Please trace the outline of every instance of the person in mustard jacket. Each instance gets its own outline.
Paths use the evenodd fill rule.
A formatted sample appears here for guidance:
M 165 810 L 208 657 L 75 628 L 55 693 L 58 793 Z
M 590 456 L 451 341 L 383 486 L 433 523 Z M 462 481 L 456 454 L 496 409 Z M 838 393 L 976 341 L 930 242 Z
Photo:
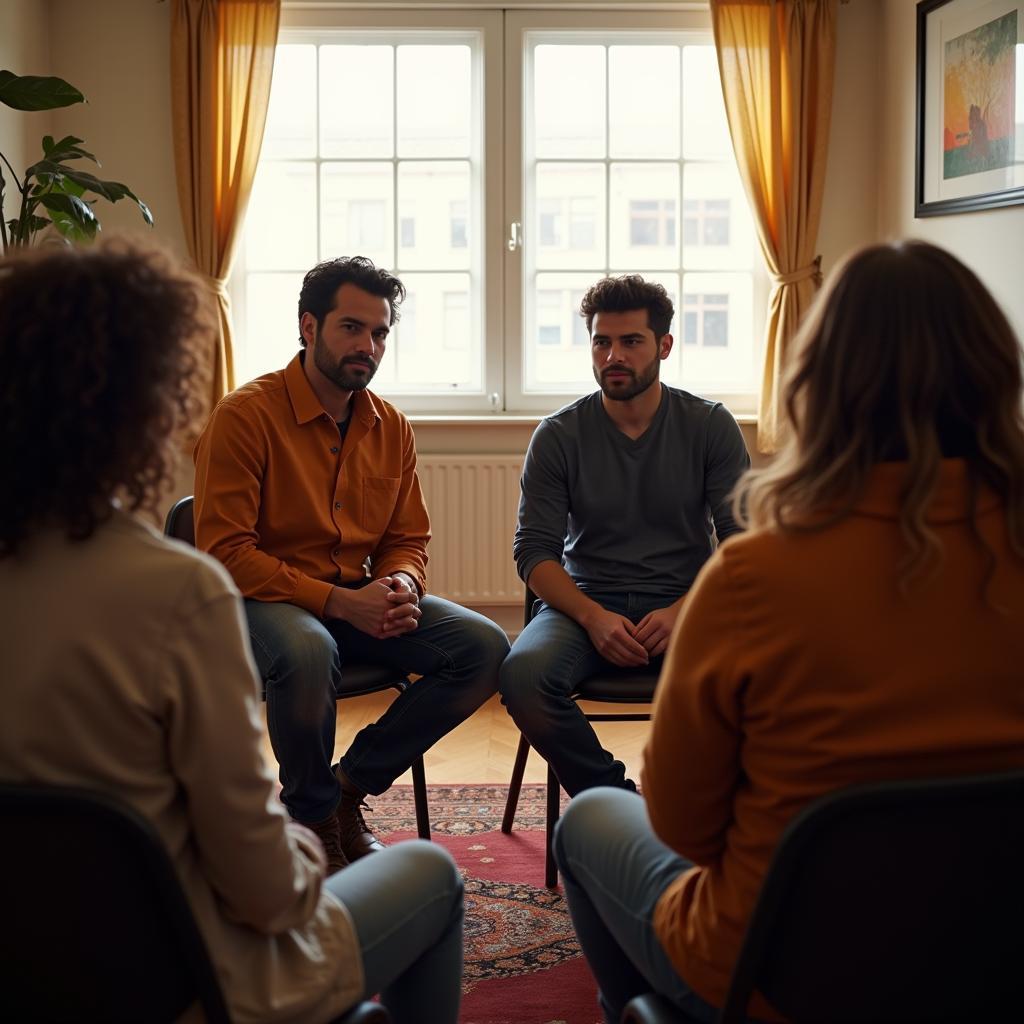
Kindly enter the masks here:
M 873 246 L 854 254 L 832 278 L 794 343 L 781 396 L 792 429 L 774 461 L 742 478 L 735 497 L 737 514 L 749 531 L 726 540 L 703 569 L 678 621 L 658 689 L 642 775 L 643 800 L 619 790 L 593 789 L 572 802 L 556 835 L 555 847 L 577 933 L 598 982 L 607 1021 L 617 1021 L 624 1004 L 638 992 L 657 990 L 697 1020 L 715 1020 L 773 849 L 790 819 L 814 799 L 848 785 L 894 779 L 981 774 L 1024 767 L 1024 437 L 1021 348 L 1004 314 L 976 276 L 952 255 L 930 244 L 914 241 Z M 780 1019 L 765 999 L 756 993 L 748 1011 L 755 1019 Z

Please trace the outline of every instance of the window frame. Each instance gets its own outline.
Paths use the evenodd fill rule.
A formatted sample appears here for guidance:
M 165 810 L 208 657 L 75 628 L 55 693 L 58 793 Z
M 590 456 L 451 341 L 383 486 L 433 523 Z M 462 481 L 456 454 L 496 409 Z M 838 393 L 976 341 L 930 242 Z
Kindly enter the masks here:
M 331 44 L 331 36 L 357 32 L 368 42 L 390 42 L 424 41 L 436 30 L 477 34 L 482 59 L 474 63 L 474 85 L 481 100 L 476 110 L 480 142 L 479 159 L 470 164 L 480 198 L 475 209 L 469 209 L 469 222 L 483 235 L 470 272 L 480 279 L 481 390 L 460 389 L 457 393 L 437 392 L 430 394 L 389 389 L 384 397 L 407 413 L 471 415 L 494 411 L 501 388 L 502 365 L 486 351 L 490 339 L 501 339 L 502 267 L 487 240 L 502 236 L 501 173 L 503 134 L 503 110 L 500 102 L 502 66 L 501 40 L 502 12 L 483 9 L 451 10 L 414 9 L 399 12 L 400 24 L 396 27 L 396 12 L 385 9 L 322 7 L 282 8 L 278 44 Z M 247 272 L 244 239 L 240 240 L 228 285 L 237 337 L 245 337 L 245 284 Z M 400 230 L 401 214 L 396 203 L 394 228 L 397 241 Z M 281 367 L 293 357 L 294 350 L 282 348 Z
M 525 187 L 526 157 L 524 116 L 529 93 L 528 82 L 532 69 L 526 55 L 529 33 L 562 36 L 566 41 L 583 40 L 589 35 L 613 32 L 628 37 L 652 41 L 668 31 L 675 37 L 692 35 L 695 41 L 705 45 L 711 36 L 710 13 L 705 6 L 684 5 L 674 11 L 612 10 L 505 11 L 505 208 L 507 224 L 518 223 L 521 237 L 534 221 L 534 210 L 528 205 Z M 524 386 L 526 306 L 525 282 L 533 268 L 527 266 L 523 246 L 507 255 L 505 262 L 505 343 L 503 400 L 507 412 L 546 414 L 580 397 L 579 392 L 527 392 Z M 725 403 L 735 415 L 745 417 L 757 412 L 758 393 L 719 392 L 698 388 L 700 396 Z M 753 306 L 767 313 L 769 278 L 758 253 L 754 255 L 753 273 Z M 760 379 L 757 362 L 763 355 L 763 319 L 754 319 L 755 380 Z M 677 311 L 681 326 L 683 273 L 679 274 L 681 289 Z M 682 229 L 681 209 L 676 210 L 677 238 Z
M 567 39 L 606 32 L 644 37 L 667 31 L 677 36 L 692 34 L 705 44 L 711 35 L 710 15 L 705 4 L 678 3 L 665 10 L 643 9 L 645 5 L 622 0 L 615 10 L 596 10 L 588 0 L 566 0 L 564 10 L 539 10 L 512 2 L 502 5 L 482 0 L 462 0 L 440 7 L 432 0 L 412 0 L 397 11 L 389 4 L 376 8 L 352 6 L 332 0 L 305 0 L 301 4 L 284 0 L 279 43 L 325 43 L 333 33 L 355 31 L 390 36 L 412 36 L 420 29 L 479 32 L 482 61 L 474 70 L 480 100 L 481 164 L 472 171 L 481 174 L 478 208 L 469 219 L 482 234 L 479 265 L 473 267 L 481 283 L 482 390 L 427 394 L 389 390 L 385 397 L 409 414 L 456 420 L 486 413 L 511 419 L 544 415 L 581 396 L 579 392 L 525 392 L 524 381 L 526 302 L 523 248 L 512 249 L 511 226 L 518 223 L 520 233 L 531 223 L 524 192 L 524 115 L 528 66 L 526 45 L 528 32 L 564 33 Z M 240 244 L 228 286 L 239 337 L 245 335 L 245 244 Z M 698 390 L 706 398 L 723 401 L 735 415 L 745 418 L 757 410 L 758 393 L 736 394 Z M 761 260 L 755 256 L 753 308 L 767 312 L 768 276 Z M 681 207 L 676 210 L 676 234 L 681 237 L 685 214 Z M 752 339 L 757 360 L 763 350 L 763 332 Z M 563 341 L 588 359 L 573 335 Z M 402 215 L 396 204 L 394 233 L 398 238 Z M 570 231 L 571 210 L 564 210 L 564 232 Z M 292 350 L 282 347 L 281 366 L 291 358 Z

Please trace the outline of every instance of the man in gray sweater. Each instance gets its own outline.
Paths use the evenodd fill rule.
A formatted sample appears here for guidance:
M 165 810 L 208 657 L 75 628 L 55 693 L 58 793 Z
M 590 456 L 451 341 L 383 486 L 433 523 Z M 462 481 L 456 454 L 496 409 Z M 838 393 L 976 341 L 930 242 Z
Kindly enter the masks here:
M 659 382 L 660 364 L 671 352 L 673 304 L 662 286 L 631 275 L 600 280 L 584 297 L 581 307 L 592 341 L 593 372 L 601 389 L 568 405 L 539 423 L 526 456 L 514 549 L 519 575 L 540 598 L 538 610 L 516 641 L 501 669 L 499 687 L 504 702 L 519 728 L 553 768 L 569 795 L 600 784 L 636 789 L 622 765 L 602 745 L 571 697 L 578 682 L 602 670 L 658 669 L 685 596 L 714 545 L 738 530 L 728 499 L 739 476 L 749 467 L 749 457 L 736 421 L 724 406 Z

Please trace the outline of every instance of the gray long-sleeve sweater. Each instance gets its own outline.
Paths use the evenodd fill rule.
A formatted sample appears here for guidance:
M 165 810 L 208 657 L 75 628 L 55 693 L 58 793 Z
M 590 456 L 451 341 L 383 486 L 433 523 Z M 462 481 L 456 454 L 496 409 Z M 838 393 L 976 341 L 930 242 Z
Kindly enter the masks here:
M 523 470 L 518 523 L 513 548 L 519 574 L 525 581 L 540 561 L 559 561 L 582 591 L 629 591 L 675 599 L 688 590 L 713 548 L 713 534 L 721 541 L 738 530 L 728 500 L 734 484 L 751 463 L 737 423 L 724 406 L 662 384 L 662 400 L 648 431 L 634 441 L 617 429 L 605 411 L 600 390 L 578 400 L 542 420 L 531 439 Z

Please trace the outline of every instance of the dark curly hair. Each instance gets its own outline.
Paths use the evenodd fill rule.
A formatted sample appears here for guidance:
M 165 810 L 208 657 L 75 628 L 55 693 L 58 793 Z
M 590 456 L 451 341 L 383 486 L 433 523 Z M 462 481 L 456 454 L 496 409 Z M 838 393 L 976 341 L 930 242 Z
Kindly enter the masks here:
M 344 284 L 351 283 L 372 295 L 388 300 L 390 309 L 390 325 L 394 325 L 400 318 L 399 305 L 405 298 L 406 290 L 400 279 L 387 271 L 377 267 L 367 257 L 355 256 L 324 261 L 311 268 L 304 277 L 298 304 L 298 317 L 300 321 L 304 313 L 311 313 L 316 319 L 318 328 L 322 328 L 325 316 L 334 308 L 336 291 Z M 306 342 L 300 333 L 300 344 L 305 348 Z
M 6 490 L 0 505 L 0 557 L 12 556 L 35 532 L 45 527 L 60 529 L 75 541 L 88 538 L 111 514 L 115 496 L 125 508 L 153 510 L 172 476 L 183 431 L 198 413 L 204 374 L 199 372 L 198 345 L 210 345 L 214 323 L 199 281 L 176 267 L 171 259 L 154 246 L 114 238 L 90 248 L 47 247 L 0 260 L 0 359 L 4 368 L 0 381 L 0 477 Z
M 581 300 L 580 315 L 585 318 L 588 334 L 592 333 L 593 318 L 597 313 L 622 312 L 645 309 L 648 316 L 648 324 L 657 341 L 669 332 L 674 313 L 674 306 L 666 290 L 661 284 L 645 281 L 640 275 L 633 274 L 616 277 L 605 277 L 592 286 Z

